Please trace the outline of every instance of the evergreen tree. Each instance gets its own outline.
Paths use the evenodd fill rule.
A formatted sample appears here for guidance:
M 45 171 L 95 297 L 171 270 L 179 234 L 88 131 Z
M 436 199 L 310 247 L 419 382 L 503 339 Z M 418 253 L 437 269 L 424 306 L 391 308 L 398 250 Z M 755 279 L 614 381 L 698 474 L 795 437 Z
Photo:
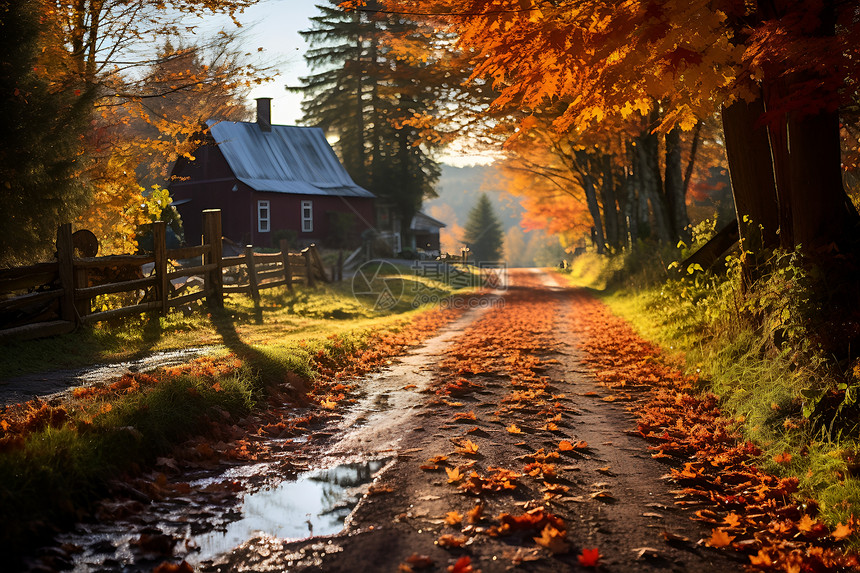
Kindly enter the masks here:
M 305 123 L 318 126 L 339 138 L 335 146 L 348 172 L 357 183 L 373 192 L 382 202 L 390 205 L 401 218 L 401 237 L 409 236 L 409 224 L 424 200 L 435 196 L 434 186 L 440 174 L 439 166 L 419 143 L 419 131 L 405 122 L 419 113 L 427 113 L 435 101 L 430 83 L 417 81 L 420 76 L 426 73 L 431 65 L 418 59 L 398 56 L 386 42 L 390 37 L 407 38 L 417 30 L 417 25 L 393 15 L 363 11 L 347 12 L 337 7 L 338 0 L 329 0 L 331 5 L 319 5 L 320 15 L 313 18 L 313 29 L 301 33 L 312 46 L 306 55 L 307 62 L 316 73 L 301 79 L 304 87 L 294 88 L 306 94 L 303 104 Z
M 467 222 L 465 226 L 465 234 L 463 241 L 470 250 L 472 260 L 476 262 L 495 262 L 500 260 L 502 256 L 504 235 L 501 225 L 486 194 L 482 192 L 476 204 L 469 213 Z
M 47 15 L 48 6 L 40 0 L 0 1 L 0 51 L 4 55 L 0 67 L 0 133 L 3 143 L 0 147 L 0 198 L 4 215 L 0 230 L 0 265 L 24 263 L 49 256 L 53 251 L 57 225 L 73 220 L 87 204 L 89 189 L 81 175 L 86 166 L 83 143 L 92 104 L 92 93 L 79 83 L 58 81 L 68 63 L 50 42 L 56 29 Z

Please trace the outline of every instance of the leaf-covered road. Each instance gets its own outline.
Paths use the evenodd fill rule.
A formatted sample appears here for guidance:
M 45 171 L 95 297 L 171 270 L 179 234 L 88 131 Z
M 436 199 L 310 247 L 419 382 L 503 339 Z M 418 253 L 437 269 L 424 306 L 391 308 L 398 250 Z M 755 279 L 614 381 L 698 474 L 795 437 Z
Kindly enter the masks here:
M 587 298 L 577 292 L 555 286 L 550 276 L 518 271 L 500 303 L 471 324 L 441 352 L 433 357 L 429 389 L 413 383 L 409 376 L 386 379 L 396 391 L 423 392 L 418 414 L 389 429 L 398 437 L 394 453 L 389 440 L 380 441 L 377 456 L 394 456 L 350 517 L 347 530 L 336 536 L 289 543 L 261 536 L 206 570 L 312 570 L 337 571 L 454 570 L 504 571 L 518 565 L 533 571 L 560 571 L 598 564 L 605 570 L 736 571 L 739 558 L 696 543 L 712 534 L 710 528 L 689 519 L 693 509 L 678 506 L 663 476 L 669 469 L 651 456 L 624 401 L 597 385 L 578 348 L 577 313 Z M 365 444 L 365 455 L 375 454 L 373 444 Z M 341 436 L 332 435 L 332 447 L 336 448 Z

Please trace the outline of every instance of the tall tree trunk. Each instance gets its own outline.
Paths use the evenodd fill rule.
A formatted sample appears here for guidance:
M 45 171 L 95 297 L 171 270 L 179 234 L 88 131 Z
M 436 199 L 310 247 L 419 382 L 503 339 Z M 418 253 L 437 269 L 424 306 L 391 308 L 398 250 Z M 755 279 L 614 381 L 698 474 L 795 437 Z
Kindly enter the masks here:
M 658 139 L 656 135 L 645 132 L 639 138 L 639 143 L 636 147 L 638 151 L 642 187 L 641 192 L 644 199 L 650 204 L 653 221 L 653 230 L 661 243 L 672 243 L 672 234 L 669 227 L 670 223 L 662 191 L 662 179 L 660 175 Z
M 603 205 L 603 211 L 605 227 L 606 240 L 608 244 L 612 249 L 617 250 L 621 247 L 621 243 L 619 233 L 619 220 L 615 194 L 615 184 L 612 169 L 612 155 L 606 154 L 600 158 L 600 163 L 602 174 L 601 189 L 601 201 Z
M 588 209 L 593 220 L 596 237 L 595 241 L 597 247 L 597 251 L 600 255 L 605 252 L 605 242 L 599 207 L 593 179 L 591 175 L 587 174 L 583 176 L 583 186 L 585 191 Z
M 700 139 L 701 130 L 703 126 L 703 123 L 700 119 L 697 123 L 694 129 L 690 152 L 690 157 L 685 171 L 683 185 L 683 194 L 686 199 L 687 194 L 688 194 L 698 148 Z
M 759 98 L 752 102 L 738 101 L 727 107 L 722 107 L 722 119 L 726 151 L 739 230 L 743 252 L 753 252 L 757 257 L 765 249 L 771 249 L 779 245 L 779 208 L 767 129 L 757 124 L 764 112 L 763 101 Z M 756 261 L 749 261 L 755 267 Z
M 689 218 L 687 213 L 682 174 L 681 155 L 681 133 L 680 128 L 676 127 L 665 135 L 665 147 L 666 151 L 665 166 L 665 194 L 667 207 L 671 220 L 671 228 L 674 235 L 673 239 L 680 239 L 689 244 L 690 239 Z

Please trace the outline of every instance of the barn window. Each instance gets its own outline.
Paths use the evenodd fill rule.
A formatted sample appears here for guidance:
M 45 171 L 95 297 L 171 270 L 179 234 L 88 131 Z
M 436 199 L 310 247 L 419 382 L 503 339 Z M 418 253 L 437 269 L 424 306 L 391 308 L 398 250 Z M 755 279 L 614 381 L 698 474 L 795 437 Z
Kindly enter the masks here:
M 258 232 L 270 232 L 270 202 L 267 200 L 259 200 L 257 203 Z
M 302 232 L 313 232 L 313 210 L 312 201 L 308 200 L 306 201 L 302 201 L 301 206 L 302 228 Z

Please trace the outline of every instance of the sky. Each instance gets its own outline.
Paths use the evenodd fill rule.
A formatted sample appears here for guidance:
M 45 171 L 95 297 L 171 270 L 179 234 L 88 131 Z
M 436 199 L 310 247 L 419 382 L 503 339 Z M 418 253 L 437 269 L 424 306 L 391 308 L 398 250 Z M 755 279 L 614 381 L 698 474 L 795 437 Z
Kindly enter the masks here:
M 246 29 L 244 49 L 256 57 L 261 56 L 263 61 L 276 64 L 276 72 L 274 80 L 253 89 L 249 98 L 272 97 L 272 123 L 295 126 L 302 117 L 301 104 L 302 94 L 289 92 L 284 87 L 301 85 L 299 78 L 310 73 L 303 57 L 308 45 L 298 32 L 311 28 L 310 18 L 319 14 L 316 4 L 323 3 L 312 0 L 263 0 L 236 17 Z M 492 163 L 490 155 L 464 155 L 454 152 L 440 154 L 439 160 L 444 163 L 457 166 Z M 200 30 L 214 33 L 221 28 L 235 29 L 229 18 L 216 18 L 209 16 Z M 263 52 L 257 52 L 257 48 L 263 48 Z

